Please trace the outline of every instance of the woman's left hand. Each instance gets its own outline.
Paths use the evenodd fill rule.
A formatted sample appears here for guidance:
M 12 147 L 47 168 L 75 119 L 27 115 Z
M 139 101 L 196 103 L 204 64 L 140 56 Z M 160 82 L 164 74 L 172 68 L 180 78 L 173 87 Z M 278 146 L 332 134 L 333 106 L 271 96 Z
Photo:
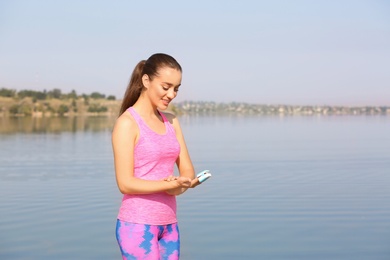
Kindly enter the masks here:
M 194 178 L 191 182 L 191 184 L 190 188 L 194 188 L 200 184 L 199 179 L 198 178 Z

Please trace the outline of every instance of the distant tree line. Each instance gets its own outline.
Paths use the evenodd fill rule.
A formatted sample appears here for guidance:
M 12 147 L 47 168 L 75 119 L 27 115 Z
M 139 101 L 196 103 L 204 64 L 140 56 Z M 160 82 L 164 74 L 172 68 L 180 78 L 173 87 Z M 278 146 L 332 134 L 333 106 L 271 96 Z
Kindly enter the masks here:
M 115 101 L 116 99 L 114 95 L 107 96 L 104 94 L 97 92 L 93 92 L 89 95 L 85 94 L 78 95 L 74 89 L 68 93 L 64 93 L 59 89 L 45 90 L 41 91 L 29 90 L 23 90 L 17 91 L 13 89 L 1 88 L 0 91 L 0 97 L 12 98 L 17 102 L 7 107 L 3 107 L 0 105 L 0 112 L 8 111 L 9 115 L 23 115 L 28 116 L 36 112 L 55 114 L 62 116 L 66 113 L 72 112 L 71 113 L 85 112 L 96 113 L 107 112 L 110 110 L 101 103 L 101 99 Z M 30 100 L 25 100 L 25 98 L 30 98 Z M 59 100 L 60 103 L 56 102 L 55 100 Z M 81 107 L 83 111 L 79 111 Z
M 115 96 L 111 95 L 107 96 L 104 94 L 97 92 L 93 92 L 89 95 L 85 94 L 78 95 L 74 89 L 69 93 L 64 93 L 59 89 L 55 88 L 51 90 L 47 91 L 45 90 L 41 91 L 29 90 L 23 90 L 17 91 L 13 89 L 1 88 L 0 91 L 0 96 L 4 97 L 19 98 L 31 97 L 34 101 L 38 100 L 57 99 L 61 100 L 66 99 L 71 99 L 84 98 L 85 100 L 92 99 L 99 99 L 116 100 Z

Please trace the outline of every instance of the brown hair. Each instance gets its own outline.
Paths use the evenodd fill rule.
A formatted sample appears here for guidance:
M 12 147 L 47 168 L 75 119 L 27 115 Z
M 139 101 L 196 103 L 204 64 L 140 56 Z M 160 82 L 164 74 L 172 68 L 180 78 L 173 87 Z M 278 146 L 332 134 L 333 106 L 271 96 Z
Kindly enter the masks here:
M 146 74 L 149 76 L 150 80 L 153 80 L 154 77 L 158 75 L 158 71 L 160 68 L 167 67 L 179 70 L 182 73 L 182 69 L 179 63 L 172 57 L 166 54 L 161 53 L 157 53 L 149 57 L 146 61 L 144 60 L 140 61 L 136 66 L 133 71 L 123 99 L 120 111 L 120 115 L 127 109 L 135 104 L 139 97 L 144 87 L 142 81 L 142 76 Z

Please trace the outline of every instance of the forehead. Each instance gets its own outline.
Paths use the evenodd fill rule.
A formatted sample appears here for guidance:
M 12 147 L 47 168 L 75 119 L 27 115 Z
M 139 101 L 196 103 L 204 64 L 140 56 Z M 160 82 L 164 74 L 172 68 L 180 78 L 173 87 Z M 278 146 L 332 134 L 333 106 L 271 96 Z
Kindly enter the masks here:
M 165 82 L 176 85 L 180 85 L 182 76 L 182 74 L 179 70 L 168 67 L 163 67 L 159 69 L 158 69 L 156 77 L 159 80 L 163 82 Z

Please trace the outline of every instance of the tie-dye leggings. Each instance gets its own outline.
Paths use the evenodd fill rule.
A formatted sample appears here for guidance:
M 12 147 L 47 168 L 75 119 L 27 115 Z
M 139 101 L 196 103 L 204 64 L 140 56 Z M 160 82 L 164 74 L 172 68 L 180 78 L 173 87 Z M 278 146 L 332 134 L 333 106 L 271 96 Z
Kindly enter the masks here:
M 165 225 L 154 225 L 138 224 L 117 220 L 116 231 L 116 237 L 124 260 L 137 259 L 147 259 L 156 260 L 160 259 L 169 260 L 174 260 L 179 259 L 180 253 L 180 241 L 178 224 L 176 223 Z

